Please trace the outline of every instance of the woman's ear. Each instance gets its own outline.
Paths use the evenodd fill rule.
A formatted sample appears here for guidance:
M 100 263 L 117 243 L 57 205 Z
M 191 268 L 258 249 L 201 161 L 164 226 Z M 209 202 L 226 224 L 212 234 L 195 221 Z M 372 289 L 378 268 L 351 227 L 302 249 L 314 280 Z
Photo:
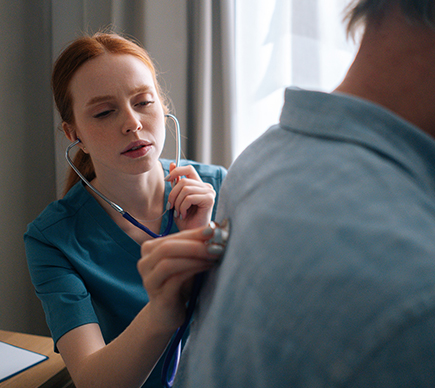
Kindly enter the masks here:
M 77 138 L 77 137 L 75 129 L 69 124 L 65 122 L 62 122 L 62 128 L 64 132 L 66 137 L 72 142 L 78 139 Z
M 62 122 L 62 128 L 64 132 L 66 137 L 72 142 L 78 140 L 77 132 L 76 131 L 73 127 L 73 126 L 65 122 Z M 81 149 L 83 152 L 88 153 L 88 152 L 86 148 L 83 144 L 81 140 L 80 139 L 80 143 L 78 145 Z

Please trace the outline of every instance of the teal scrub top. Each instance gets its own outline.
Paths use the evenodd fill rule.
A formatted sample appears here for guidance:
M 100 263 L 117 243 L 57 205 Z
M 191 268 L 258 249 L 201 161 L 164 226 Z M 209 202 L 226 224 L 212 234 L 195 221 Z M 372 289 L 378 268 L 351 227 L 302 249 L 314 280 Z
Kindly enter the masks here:
M 124 330 L 149 300 L 136 266 L 141 254 L 141 246 L 122 231 L 90 193 L 86 189 L 82 182 L 78 182 L 63 199 L 53 202 L 29 225 L 24 237 L 28 264 L 31 276 L 37 295 L 41 301 L 55 345 L 59 338 L 72 329 L 88 323 L 99 323 L 106 343 L 110 342 Z M 220 188 L 227 171 L 220 166 L 206 165 L 184 160 L 181 165 L 191 164 L 197 170 L 203 181 L 212 184 L 217 194 L 212 220 L 214 218 Z M 158 375 L 160 371 L 155 370 L 146 387 L 160 386 Z M 169 173 L 170 160 L 161 159 L 165 174 Z M 165 184 L 165 205 L 171 189 L 170 181 Z M 164 213 L 162 220 L 162 233 L 168 223 L 168 213 Z M 174 222 L 170 234 L 178 231 Z

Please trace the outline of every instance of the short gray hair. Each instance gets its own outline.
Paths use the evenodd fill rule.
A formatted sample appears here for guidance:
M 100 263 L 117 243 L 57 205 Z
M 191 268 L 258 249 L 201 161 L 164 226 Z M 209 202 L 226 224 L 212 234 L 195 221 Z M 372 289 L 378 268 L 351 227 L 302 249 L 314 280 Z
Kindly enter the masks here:
M 388 10 L 396 5 L 399 5 L 403 13 L 410 22 L 425 25 L 435 29 L 435 0 L 352 0 L 347 9 L 346 8 L 345 20 L 347 23 L 347 31 L 348 35 L 353 36 L 357 28 L 361 26 L 365 26 L 369 21 L 380 21 Z

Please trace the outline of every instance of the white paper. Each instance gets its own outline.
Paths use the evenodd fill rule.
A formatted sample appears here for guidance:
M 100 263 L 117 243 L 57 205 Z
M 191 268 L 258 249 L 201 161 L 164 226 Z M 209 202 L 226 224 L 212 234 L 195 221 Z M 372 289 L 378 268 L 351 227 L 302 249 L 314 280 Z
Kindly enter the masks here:
M 0 382 L 18 373 L 27 369 L 32 366 L 37 364 L 47 359 L 48 357 L 31 351 L 8 344 L 0 341 Z

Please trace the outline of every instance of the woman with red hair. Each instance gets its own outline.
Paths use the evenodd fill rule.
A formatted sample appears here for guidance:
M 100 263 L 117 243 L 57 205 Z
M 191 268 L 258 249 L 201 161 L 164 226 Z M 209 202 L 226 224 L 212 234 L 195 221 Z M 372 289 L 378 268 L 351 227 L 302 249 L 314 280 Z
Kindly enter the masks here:
M 142 244 L 152 238 L 124 218 L 92 190 L 71 169 L 67 182 L 64 197 L 48 206 L 29 227 L 25 235 L 26 252 L 33 284 L 42 303 L 56 348 L 61 353 L 76 386 L 127 387 L 160 387 L 160 366 L 149 376 L 177 327 L 183 322 L 187 298 L 193 276 L 212 267 L 219 253 L 202 243 L 192 251 L 192 259 L 179 261 L 176 265 L 156 268 L 146 292 L 137 269 L 137 262 L 145 252 L 141 251 Z M 175 223 L 169 233 L 203 226 L 203 241 L 207 240 L 208 226 L 213 217 L 219 189 L 226 172 L 224 168 L 185 160 L 177 168 L 173 162 L 160 158 L 165 138 L 165 115 L 168 111 L 165 98 L 158 83 L 154 66 L 147 52 L 135 42 L 112 33 L 100 33 L 78 38 L 63 51 L 55 63 L 52 80 L 54 98 L 62 120 L 62 129 L 69 140 L 76 143 L 79 148 L 73 163 L 95 189 L 121 206 L 154 233 L 161 234 L 168 222 L 168 210 L 173 210 Z

